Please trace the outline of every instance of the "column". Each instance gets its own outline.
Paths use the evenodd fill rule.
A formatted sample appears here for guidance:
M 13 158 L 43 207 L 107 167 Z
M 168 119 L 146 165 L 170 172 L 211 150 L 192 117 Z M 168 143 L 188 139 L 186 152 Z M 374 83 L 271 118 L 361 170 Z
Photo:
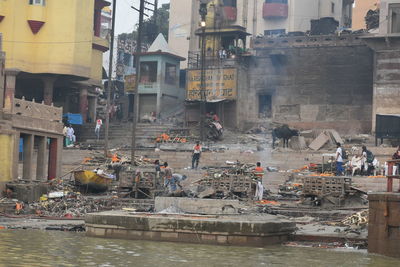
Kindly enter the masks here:
M 161 89 L 157 89 L 160 90 L 158 91 L 156 101 L 157 101 L 156 104 L 156 117 L 159 118 L 160 118 L 161 114 L 161 109 L 162 93 L 160 91 Z
M 47 77 L 43 77 L 42 80 L 44 84 L 43 92 L 43 96 L 44 104 L 47 105 L 51 105 L 53 102 L 53 96 L 54 84 L 57 78 L 56 76 L 45 76 Z
M 36 179 L 39 180 L 46 180 L 46 171 L 45 173 L 47 163 L 46 162 L 46 153 L 47 137 L 42 136 L 38 136 L 37 138 L 38 144 L 37 164 L 36 171 Z
M 30 134 L 24 134 L 23 153 L 23 176 L 22 174 L 23 179 L 28 180 L 32 180 L 32 166 L 33 160 L 34 140 L 34 135 Z
M 58 143 L 59 143 L 57 138 L 50 138 L 49 152 L 48 169 L 48 180 L 52 180 L 52 179 L 56 178 L 57 174 L 58 153 Z
M 96 115 L 97 101 L 97 96 L 92 96 L 88 97 L 88 112 L 90 117 L 93 123 L 96 119 Z
M 82 88 L 80 88 L 80 96 L 79 100 L 80 104 L 80 113 L 83 119 L 84 124 L 87 120 L 88 102 L 88 89 L 85 87 Z
M 7 69 L 5 73 L 6 75 L 5 89 L 4 98 L 4 111 L 11 113 L 13 109 L 16 86 L 16 78 L 19 72 L 19 70 L 15 69 Z
M 21 138 L 20 132 L 16 132 L 14 136 L 14 142 L 13 159 L 12 176 L 14 180 L 17 180 L 18 178 L 19 160 L 20 136 Z
M 4 53 L 1 53 L 0 51 L 0 111 L 1 113 L 3 109 L 4 91 L 5 80 L 4 65 Z

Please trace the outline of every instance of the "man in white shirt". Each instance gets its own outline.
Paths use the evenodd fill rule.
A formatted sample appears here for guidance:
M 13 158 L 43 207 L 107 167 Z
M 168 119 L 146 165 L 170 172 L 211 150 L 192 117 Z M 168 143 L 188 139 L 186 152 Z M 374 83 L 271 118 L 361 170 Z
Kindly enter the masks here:
M 74 130 L 70 124 L 69 127 L 67 129 L 67 138 L 68 138 L 70 142 L 75 143 L 76 141 L 76 136 L 74 134 Z
M 342 156 L 343 154 L 342 150 L 341 145 L 340 143 L 337 143 L 336 158 L 336 175 L 338 176 L 343 175 L 344 170 L 343 169 L 343 160 Z

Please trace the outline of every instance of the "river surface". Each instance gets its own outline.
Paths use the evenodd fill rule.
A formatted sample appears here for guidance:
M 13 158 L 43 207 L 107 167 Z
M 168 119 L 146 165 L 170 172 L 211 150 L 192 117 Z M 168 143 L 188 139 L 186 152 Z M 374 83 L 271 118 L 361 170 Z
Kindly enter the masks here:
M 342 251 L 313 248 L 304 248 L 277 246 L 261 248 L 218 246 L 201 245 L 174 243 L 93 238 L 86 237 L 83 233 L 77 233 L 54 231 L 24 230 L 0 230 L 0 266 L 79 266 L 149 266 L 154 267 L 158 266 L 169 267 L 188 266 L 192 267 L 199 266 L 205 267 L 220 266 L 239 266 L 243 267 L 252 266 L 336 266 L 400 266 L 400 260 L 368 254 L 364 251 L 356 251 L 348 250 Z

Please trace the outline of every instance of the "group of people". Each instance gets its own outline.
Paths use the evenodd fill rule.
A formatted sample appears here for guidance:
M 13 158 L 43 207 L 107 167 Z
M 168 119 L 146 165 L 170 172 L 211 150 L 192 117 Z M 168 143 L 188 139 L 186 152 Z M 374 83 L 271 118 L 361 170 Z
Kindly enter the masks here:
M 168 188 L 169 193 L 174 193 L 179 188 L 177 187 L 182 188 L 180 182 L 186 179 L 187 177 L 188 176 L 177 173 L 173 173 L 173 169 L 169 167 L 168 162 L 164 162 L 162 165 L 159 160 L 157 160 L 153 163 L 155 164 L 156 178 L 157 179 L 161 178 L 160 177 L 161 172 L 163 172 L 164 176 L 164 182 L 163 180 L 164 187 Z
M 362 151 L 360 157 L 361 167 L 360 165 L 360 170 L 362 174 L 366 174 L 367 176 L 371 175 L 372 171 L 374 170 L 374 166 L 373 161 L 374 163 L 375 158 L 374 154 L 369 150 L 368 150 L 366 146 L 362 146 Z M 343 163 L 348 157 L 346 152 L 342 147 L 340 143 L 337 143 L 337 147 L 335 156 L 336 166 L 336 175 L 339 176 L 344 175 L 344 172 Z

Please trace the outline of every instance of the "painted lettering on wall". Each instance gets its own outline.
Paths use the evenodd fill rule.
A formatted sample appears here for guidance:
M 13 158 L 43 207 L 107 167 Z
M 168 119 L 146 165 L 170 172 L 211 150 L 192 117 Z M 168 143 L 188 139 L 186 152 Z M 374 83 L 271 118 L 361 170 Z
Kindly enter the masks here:
M 207 69 L 205 75 L 205 92 L 207 100 L 232 99 L 236 99 L 237 95 L 237 70 L 233 68 L 227 68 L 223 69 Z M 187 94 L 186 98 L 189 100 L 201 100 L 201 70 L 188 70 L 187 75 Z

